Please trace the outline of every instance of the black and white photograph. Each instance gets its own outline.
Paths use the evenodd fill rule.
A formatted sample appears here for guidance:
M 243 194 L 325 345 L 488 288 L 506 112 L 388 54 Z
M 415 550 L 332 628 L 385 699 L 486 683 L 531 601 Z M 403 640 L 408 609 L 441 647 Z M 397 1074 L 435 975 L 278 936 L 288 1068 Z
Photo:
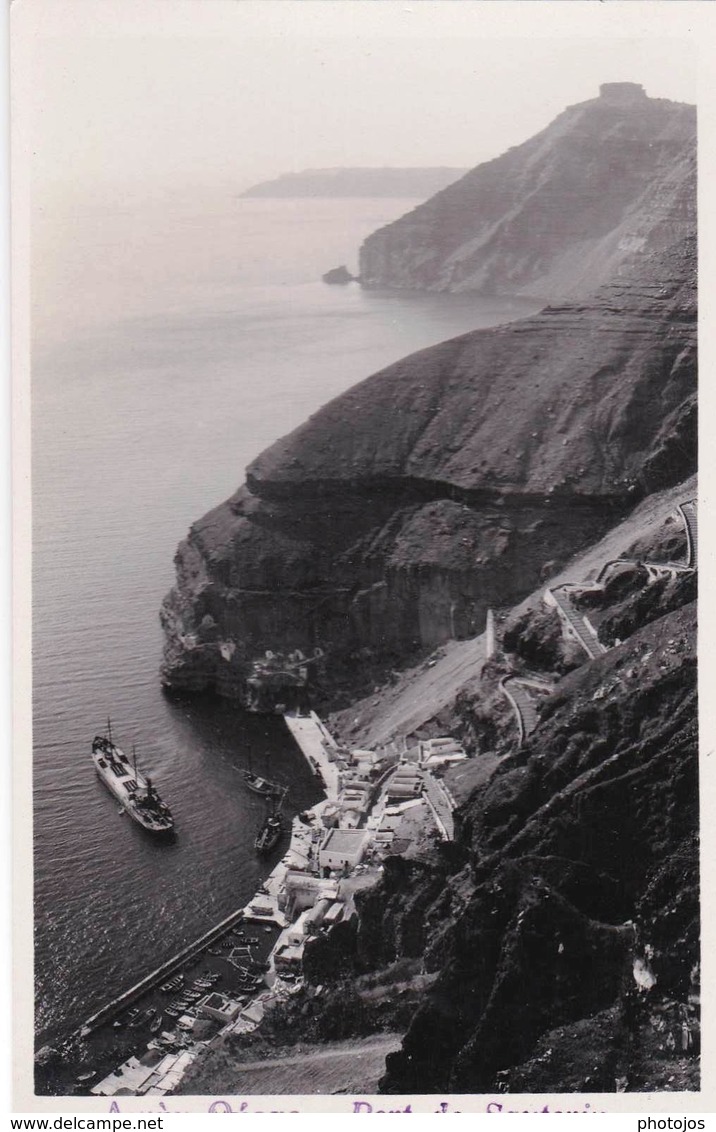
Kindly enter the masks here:
M 247 1098 L 280 1098 L 276 1108 L 322 1112 L 428 1111 L 638 1111 L 640 1097 L 657 1093 L 659 1109 L 697 1110 L 702 1089 L 698 666 L 697 167 L 698 33 L 678 20 L 680 4 L 598 4 L 296 0 L 24 0 L 12 17 L 17 334 L 28 350 L 15 378 L 22 474 L 15 476 L 19 537 L 27 535 L 28 614 L 17 672 L 26 726 L 16 742 L 16 812 L 21 813 L 15 984 L 22 1111 L 246 1111 Z

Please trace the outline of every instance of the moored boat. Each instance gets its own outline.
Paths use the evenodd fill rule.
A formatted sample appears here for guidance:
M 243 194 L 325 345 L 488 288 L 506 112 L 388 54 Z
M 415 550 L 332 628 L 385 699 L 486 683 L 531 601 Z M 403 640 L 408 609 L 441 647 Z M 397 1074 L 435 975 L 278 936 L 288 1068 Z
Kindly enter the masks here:
M 282 796 L 284 789 L 280 784 L 271 781 L 253 773 L 250 769 L 243 772 L 243 777 L 248 789 L 265 797 L 274 798 L 278 798 Z
M 131 818 L 145 829 L 156 834 L 168 834 L 174 831 L 174 820 L 169 808 L 161 799 L 150 778 L 145 779 L 136 767 L 136 758 L 131 764 L 128 757 L 113 741 L 109 719 L 106 735 L 97 735 L 93 741 L 91 756 L 99 777 Z
M 277 845 L 281 838 L 283 830 L 281 819 L 279 814 L 270 814 L 263 823 L 255 839 L 255 848 L 258 853 L 263 854 L 267 854 L 273 850 Z

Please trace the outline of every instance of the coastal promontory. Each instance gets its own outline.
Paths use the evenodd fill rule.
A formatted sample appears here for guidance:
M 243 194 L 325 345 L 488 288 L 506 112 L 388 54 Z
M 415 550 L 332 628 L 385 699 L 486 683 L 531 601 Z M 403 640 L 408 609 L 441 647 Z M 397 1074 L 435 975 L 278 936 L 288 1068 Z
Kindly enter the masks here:
M 568 107 L 542 132 L 476 168 L 406 215 L 371 235 L 361 247 L 359 272 L 363 286 L 534 296 L 545 300 L 568 299 L 591 290 L 644 257 L 664 240 L 658 220 L 667 220 L 671 209 L 669 183 L 684 154 L 694 153 L 696 118 L 694 106 L 649 97 L 638 83 L 606 83 L 596 98 Z
M 398 259 L 409 267 L 410 284 L 432 285 L 447 244 L 476 225 L 492 232 L 489 257 L 483 240 L 471 244 L 482 265 L 480 278 L 502 286 L 517 289 L 527 281 L 570 280 L 570 300 L 554 301 L 532 317 L 463 335 L 405 358 L 342 394 L 254 460 L 235 495 L 195 523 L 176 554 L 176 583 L 161 609 L 166 641 L 162 678 L 168 688 L 238 695 L 252 660 L 267 649 L 321 649 L 326 658 L 324 691 L 354 693 L 383 673 L 450 640 L 473 636 L 483 629 L 487 607 L 508 605 L 532 589 L 544 572 L 604 530 L 623 509 L 695 471 L 696 371 L 695 157 L 693 107 L 648 98 L 638 86 L 612 83 L 595 99 L 568 109 L 544 133 L 471 174 L 368 242 L 368 248 L 403 248 L 399 257 L 363 256 L 363 278 L 395 284 Z M 393 266 L 372 276 L 376 263 Z
M 606 84 L 598 98 L 568 109 L 544 133 L 473 173 L 367 242 L 361 259 L 362 284 L 548 294 L 548 305 L 528 318 L 463 335 L 402 359 L 339 396 L 253 461 L 238 492 L 195 523 L 176 554 L 176 583 L 163 604 L 165 686 L 238 697 L 253 658 L 267 650 L 312 650 L 323 659 L 310 696 L 338 734 L 347 759 L 368 750 L 409 776 L 433 741 L 462 743 L 463 760 L 442 773 L 453 831 L 393 840 L 345 920 L 306 940 L 300 990 L 268 1010 L 258 1035 L 261 1052 L 285 1066 L 298 1049 L 325 1062 L 324 1044 L 391 1036 L 379 1091 L 392 1094 L 684 1091 L 699 1088 L 698 724 L 696 699 L 697 445 L 696 181 L 693 108 L 649 97 L 635 84 Z M 207 1057 L 184 1087 L 204 1093 L 245 1082 L 258 1056 L 243 1036 Z
M 335 399 L 289 436 L 276 443 L 248 467 L 245 487 L 194 524 L 176 555 L 177 579 L 161 610 L 167 640 L 162 677 L 170 688 L 237 694 L 251 660 L 266 649 L 321 649 L 331 658 L 329 684 L 359 689 L 377 668 L 395 666 L 450 639 L 473 636 L 483 629 L 487 606 L 507 605 L 532 589 L 548 566 L 562 561 L 648 493 L 677 482 L 694 471 L 696 414 L 695 242 L 688 234 L 693 182 L 688 174 L 681 180 L 681 238 L 588 298 L 551 306 L 531 318 L 459 337 L 406 358 Z
M 245 198 L 331 198 L 384 197 L 425 199 L 464 175 L 465 169 L 448 167 L 417 167 L 413 168 L 387 167 L 359 167 L 351 168 L 311 169 L 283 174 L 273 179 L 256 184 L 240 194 Z

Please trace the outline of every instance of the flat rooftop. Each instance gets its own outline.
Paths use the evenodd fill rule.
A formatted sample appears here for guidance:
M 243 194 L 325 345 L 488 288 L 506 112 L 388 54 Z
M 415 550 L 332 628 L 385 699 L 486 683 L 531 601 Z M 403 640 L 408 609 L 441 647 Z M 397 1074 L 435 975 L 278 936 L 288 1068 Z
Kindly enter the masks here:
M 322 850 L 329 848 L 334 851 L 340 852 L 345 851 L 351 852 L 355 851 L 356 846 L 364 840 L 367 832 L 363 829 L 347 829 L 337 828 L 329 831 L 327 836 L 321 847 Z

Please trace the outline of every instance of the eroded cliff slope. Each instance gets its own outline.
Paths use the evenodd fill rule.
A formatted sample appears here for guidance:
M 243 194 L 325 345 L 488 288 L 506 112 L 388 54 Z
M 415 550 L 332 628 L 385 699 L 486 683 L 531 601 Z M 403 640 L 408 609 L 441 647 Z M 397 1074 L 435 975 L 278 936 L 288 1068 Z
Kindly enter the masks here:
M 551 300 L 589 291 L 650 252 L 662 247 L 688 219 L 679 188 L 680 166 L 692 157 L 695 143 L 695 107 L 649 97 L 636 84 L 622 83 L 602 86 L 599 97 L 567 108 L 551 125 L 530 140 L 481 165 L 413 211 L 367 238 L 360 252 L 360 278 L 364 286 L 532 295 Z
M 529 319 L 463 336 L 404 359 L 337 398 L 249 466 L 246 486 L 195 524 L 176 556 L 177 580 L 161 611 L 167 640 L 163 674 L 169 687 L 237 694 L 249 660 L 265 648 L 322 647 L 331 658 L 323 677 L 328 691 L 341 681 L 357 692 L 378 666 L 394 664 L 446 640 L 473 635 L 483 627 L 486 606 L 509 605 L 534 587 L 544 569 L 555 565 L 610 525 L 615 513 L 651 491 L 677 482 L 695 469 L 695 243 L 692 235 L 642 260 L 628 272 L 583 301 L 549 307 Z M 692 177 L 680 179 L 683 210 L 693 213 Z
M 696 573 L 676 504 L 693 499 L 697 485 L 691 480 L 643 506 L 572 566 L 571 580 L 584 582 L 580 595 L 609 651 L 593 659 L 569 642 L 541 591 L 504 616 L 490 663 L 475 665 L 470 685 L 442 705 L 437 725 L 460 737 L 473 757 L 442 773 L 457 802 L 455 842 L 418 843 L 387 857 L 378 883 L 356 895 L 357 915 L 308 941 L 304 955 L 304 987 L 269 1010 L 257 1034 L 232 1039 L 197 1063 L 183 1091 L 210 1093 L 245 1081 L 245 1065 L 262 1056 L 279 1069 L 277 1092 L 291 1092 L 291 1056 L 319 1059 L 325 1044 L 403 1033 L 402 1049 L 389 1051 L 380 1091 L 399 1094 L 679 1091 L 699 1088 L 698 755 L 696 684 Z M 522 738 L 498 681 L 504 673 L 521 674 L 543 684 L 531 732 Z M 632 565 L 618 567 L 595 589 L 594 575 L 615 550 Z M 651 580 L 641 560 L 672 564 Z

